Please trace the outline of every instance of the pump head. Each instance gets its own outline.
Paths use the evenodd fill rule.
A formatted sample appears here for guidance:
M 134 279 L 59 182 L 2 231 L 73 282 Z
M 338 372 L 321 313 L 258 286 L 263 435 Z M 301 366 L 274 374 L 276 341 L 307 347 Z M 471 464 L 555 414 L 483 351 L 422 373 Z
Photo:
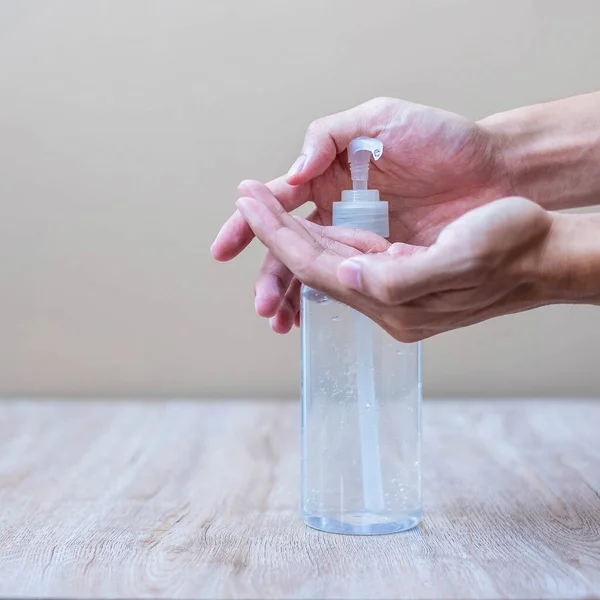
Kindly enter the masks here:
M 373 138 L 363 137 L 359 137 L 352 140 L 348 147 L 348 156 L 350 167 L 352 181 L 354 190 L 364 190 L 368 189 L 368 172 L 371 156 L 376 161 L 381 157 L 383 150 L 383 143 L 379 140 Z
M 342 191 L 342 201 L 333 203 L 333 224 L 367 230 L 384 237 L 389 236 L 388 202 L 380 201 L 378 190 L 368 190 L 368 173 L 371 157 L 376 161 L 381 157 L 383 150 L 383 143 L 377 139 L 365 137 L 360 137 L 352 140 L 348 147 L 348 156 L 353 189 Z

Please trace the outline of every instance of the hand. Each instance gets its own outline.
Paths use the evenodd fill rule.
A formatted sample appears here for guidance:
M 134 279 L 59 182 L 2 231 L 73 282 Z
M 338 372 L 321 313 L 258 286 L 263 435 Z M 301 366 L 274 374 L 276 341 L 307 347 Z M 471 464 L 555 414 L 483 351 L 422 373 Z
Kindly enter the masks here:
M 267 199 L 240 198 L 237 205 L 241 214 L 256 235 L 276 258 L 299 280 L 364 313 L 400 341 L 411 342 L 501 315 L 525 310 L 554 302 L 548 291 L 544 269 L 546 252 L 555 217 L 530 201 L 516 197 L 502 199 L 473 210 L 457 219 L 443 229 L 435 243 L 429 247 L 395 243 L 387 247 L 383 239 L 374 244 L 377 254 L 365 253 L 365 248 L 375 241 L 376 236 L 356 250 L 348 247 L 358 235 L 350 230 L 304 223 L 288 214 L 264 187 L 260 195 Z M 349 245 L 341 246 L 334 242 L 342 238 Z
M 390 241 L 429 246 L 444 227 L 468 210 L 513 193 L 500 147 L 495 138 L 488 130 L 456 114 L 399 100 L 383 98 L 374 100 L 347 111 L 315 121 L 308 129 L 301 154 L 287 175 L 267 184 L 287 213 L 312 200 L 317 208 L 308 220 L 323 225 L 331 224 L 332 202 L 339 201 L 341 190 L 351 188 L 346 148 L 353 138 L 362 135 L 379 138 L 384 144 L 383 158 L 371 166 L 370 187 L 380 190 L 381 198 L 390 202 Z M 281 333 L 288 332 L 297 316 L 299 282 L 293 279 L 292 274 L 272 253 L 268 252 L 255 285 L 255 307 L 260 316 L 270 317 L 273 329 Z M 219 260 L 231 260 L 252 241 L 253 233 L 237 210 L 220 231 L 212 247 L 213 256 Z M 241 194 L 264 200 L 264 190 L 255 182 L 241 182 L 239 189 Z

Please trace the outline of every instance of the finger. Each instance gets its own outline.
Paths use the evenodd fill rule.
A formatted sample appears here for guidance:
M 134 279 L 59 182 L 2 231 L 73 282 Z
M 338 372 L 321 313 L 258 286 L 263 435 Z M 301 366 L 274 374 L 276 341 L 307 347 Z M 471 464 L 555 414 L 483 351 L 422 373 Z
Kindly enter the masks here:
M 239 187 L 242 196 L 254 198 L 259 200 L 273 210 L 280 212 L 289 212 L 298 207 L 293 203 L 289 204 L 290 196 L 287 197 L 288 203 L 282 202 L 279 198 L 268 185 L 256 180 L 244 180 Z M 281 185 L 275 186 L 281 189 L 285 186 L 291 190 L 298 189 L 288 185 L 284 181 Z M 295 201 L 299 198 L 294 197 Z M 285 192 L 282 196 L 286 196 Z
M 249 245 L 254 236 L 251 230 L 237 209 L 220 229 L 210 249 L 212 255 L 217 261 L 225 262 L 234 258 Z
M 291 329 L 293 325 L 293 321 L 294 317 L 290 312 L 286 311 L 279 311 L 276 315 L 269 320 L 270 325 L 272 330 L 276 333 L 281 334 L 287 334 Z
M 342 258 L 325 250 L 318 243 L 298 221 L 282 210 L 276 212 L 258 200 L 250 198 L 239 198 L 238 203 L 238 208 L 258 238 L 301 281 L 312 287 L 322 290 L 340 300 L 339 292 L 342 288 L 337 281 L 336 272 Z
M 255 288 L 255 309 L 260 316 L 269 318 L 275 315 L 284 299 L 284 297 L 293 278 L 291 271 L 268 250 L 256 281 Z M 308 218 L 302 220 L 305 226 L 321 221 L 316 210 L 311 213 Z M 267 202 L 276 209 L 276 207 L 270 202 L 270 198 L 267 198 Z
M 375 99 L 345 111 L 316 120 L 307 129 L 301 153 L 287 173 L 287 182 L 293 185 L 305 183 L 322 174 L 331 164 L 336 157 L 347 148 L 351 140 L 359 136 L 375 137 L 384 130 L 389 122 L 392 110 L 397 110 L 399 101 L 388 99 Z
M 299 311 L 300 299 L 300 288 L 301 284 L 299 280 L 294 278 L 290 284 L 277 313 L 270 321 L 271 327 L 276 333 L 285 334 L 290 331 L 294 324 L 296 315 Z
M 452 271 L 453 259 L 443 252 L 439 252 L 434 246 L 407 256 L 397 256 L 387 253 L 357 257 L 344 261 L 338 268 L 337 275 L 341 284 L 375 298 L 385 304 L 395 304 L 404 303 L 428 294 L 450 289 L 455 276 Z
M 308 231 L 318 238 L 321 238 L 324 244 L 331 243 L 335 243 L 335 250 L 341 254 L 351 256 L 357 254 L 349 249 L 353 249 L 363 254 L 376 253 L 387 251 L 391 246 L 389 241 L 382 237 L 374 233 L 356 228 L 333 226 L 323 226 L 312 223 L 300 217 L 295 217 Z
M 293 277 L 291 271 L 278 259 L 273 254 L 269 249 L 266 254 L 255 284 L 255 307 L 256 311 L 260 316 L 269 318 L 274 316 L 277 312 L 283 300 L 285 294 Z
M 288 333 L 291 329 L 296 319 L 296 315 L 299 314 L 300 306 L 300 289 L 301 283 L 298 279 L 293 278 L 284 296 L 275 318 L 271 320 L 271 325 L 274 331 L 278 333 Z
M 233 259 L 247 247 L 255 236 L 252 231 L 237 209 L 221 228 L 211 247 L 211 253 L 215 259 L 223 262 Z M 283 207 L 288 211 L 292 211 L 308 201 L 309 195 L 309 186 L 294 186 L 287 184 L 284 177 L 280 177 L 265 184 L 277 198 Z M 247 180 L 240 183 L 239 190 L 242 195 L 252 196 L 258 182 Z
M 417 253 L 427 251 L 429 247 L 421 246 L 417 246 L 410 244 L 400 242 L 396 242 L 391 244 L 387 250 L 387 253 L 394 256 L 410 256 Z
M 294 317 L 299 313 L 300 309 L 301 297 L 300 298 L 301 282 L 295 277 L 290 284 L 287 291 L 285 296 L 284 301 L 289 307 Z
M 309 186 L 305 185 L 294 186 L 287 183 L 284 176 L 275 179 L 265 184 L 255 180 L 244 180 L 239 184 L 238 189 L 241 195 L 254 197 L 257 190 L 260 194 L 261 188 L 266 187 L 277 200 L 282 207 L 289 213 L 308 201 L 310 191 Z

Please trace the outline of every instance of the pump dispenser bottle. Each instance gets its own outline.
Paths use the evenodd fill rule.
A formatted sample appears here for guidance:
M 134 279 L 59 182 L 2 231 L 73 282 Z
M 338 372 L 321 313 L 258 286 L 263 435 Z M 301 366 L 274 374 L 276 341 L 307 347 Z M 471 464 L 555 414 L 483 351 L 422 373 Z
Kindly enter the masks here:
M 305 523 L 314 528 L 333 533 L 370 535 L 399 532 L 417 525 L 421 518 L 421 474 L 420 455 L 421 433 L 421 344 L 406 344 L 396 341 L 366 316 L 316 290 L 303 286 L 301 291 L 302 371 L 302 510 Z M 382 141 L 361 136 L 350 143 L 348 153 L 353 189 L 343 191 L 341 201 L 333 204 L 333 224 L 367 230 L 384 237 L 389 235 L 388 203 L 379 200 L 379 191 L 367 189 L 370 159 L 379 160 L 383 151 Z

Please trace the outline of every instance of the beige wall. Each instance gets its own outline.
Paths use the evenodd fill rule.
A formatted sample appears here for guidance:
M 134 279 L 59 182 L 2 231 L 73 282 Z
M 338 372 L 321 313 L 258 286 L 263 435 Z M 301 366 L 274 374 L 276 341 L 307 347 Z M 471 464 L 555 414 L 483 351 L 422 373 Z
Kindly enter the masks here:
M 397 96 L 458 111 L 474 118 L 511 107 L 600 88 L 600 2 L 593 0 L 430 0 L 362 2 L 351 0 L 257 1 L 147 0 L 0 1 L 0 394 L 269 395 L 298 393 L 298 334 L 278 338 L 253 312 L 252 282 L 261 252 L 257 244 L 237 262 L 225 266 L 213 263 L 207 251 L 214 235 L 231 210 L 241 178 L 270 178 L 287 169 L 299 151 L 305 126 L 315 118 L 382 94 Z M 425 387 L 428 394 L 599 394 L 600 309 L 559 307 L 494 321 L 425 343 Z M 361 33 L 371 37 L 361 44 Z

